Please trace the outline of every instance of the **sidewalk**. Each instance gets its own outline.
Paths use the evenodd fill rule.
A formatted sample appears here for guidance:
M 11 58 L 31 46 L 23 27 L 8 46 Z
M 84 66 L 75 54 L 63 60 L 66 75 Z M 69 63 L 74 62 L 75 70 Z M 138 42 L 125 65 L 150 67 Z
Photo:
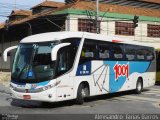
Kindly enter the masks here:
M 9 72 L 0 72 L 0 84 L 3 84 L 5 86 L 9 86 L 9 84 L 11 77 L 11 73 Z

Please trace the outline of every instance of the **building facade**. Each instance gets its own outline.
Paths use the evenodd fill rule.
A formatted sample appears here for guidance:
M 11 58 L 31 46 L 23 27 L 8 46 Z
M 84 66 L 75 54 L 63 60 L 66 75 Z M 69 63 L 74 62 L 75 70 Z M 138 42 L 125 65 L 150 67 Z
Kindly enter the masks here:
M 160 48 L 160 2 L 151 0 L 140 0 L 136 1 L 132 0 L 109 0 L 105 1 L 101 0 L 99 7 L 99 17 L 97 23 L 95 18 L 96 14 L 96 1 L 92 0 L 75 0 L 74 3 L 66 0 L 66 4 L 59 4 L 56 2 L 50 6 L 51 3 L 46 4 L 47 1 L 40 4 L 32 8 L 32 15 L 29 15 L 27 18 L 17 19 L 14 18 L 14 21 L 10 21 L 0 25 L 0 70 L 9 70 L 13 59 L 12 58 L 14 54 L 10 53 L 8 56 L 8 62 L 6 63 L 3 62 L 2 55 L 3 51 L 8 47 L 18 44 L 21 39 L 32 34 L 47 32 L 62 31 L 81 31 L 88 32 L 97 33 L 97 26 L 99 34 L 109 35 L 113 36 L 117 36 L 121 38 L 125 38 L 143 43 L 147 43 L 153 46 L 157 49 Z M 135 15 L 139 17 L 138 22 L 138 26 L 134 28 L 133 20 Z M 20 18 L 22 17 L 17 17 Z

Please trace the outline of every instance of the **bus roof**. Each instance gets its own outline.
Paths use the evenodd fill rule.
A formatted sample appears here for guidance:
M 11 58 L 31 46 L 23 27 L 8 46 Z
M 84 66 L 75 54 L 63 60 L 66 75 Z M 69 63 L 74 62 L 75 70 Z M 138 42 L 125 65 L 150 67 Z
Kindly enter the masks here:
M 83 36 L 83 32 L 48 32 L 46 33 L 42 33 L 29 36 L 21 40 L 20 43 L 28 43 L 39 42 L 54 41 L 60 40 L 68 38 L 75 38 L 73 37 L 77 38 L 75 37 L 81 38 Z
M 111 36 L 104 35 L 92 33 L 84 32 L 73 32 L 66 31 L 62 32 L 50 32 L 37 34 L 29 36 L 21 40 L 20 43 L 33 43 L 40 42 L 55 41 L 64 39 L 69 38 L 80 38 L 84 37 L 85 38 L 99 40 L 112 42 L 117 43 L 133 44 L 136 45 L 147 46 L 152 47 L 152 46 L 146 43 L 136 42 L 138 41 L 128 40 L 123 38 Z

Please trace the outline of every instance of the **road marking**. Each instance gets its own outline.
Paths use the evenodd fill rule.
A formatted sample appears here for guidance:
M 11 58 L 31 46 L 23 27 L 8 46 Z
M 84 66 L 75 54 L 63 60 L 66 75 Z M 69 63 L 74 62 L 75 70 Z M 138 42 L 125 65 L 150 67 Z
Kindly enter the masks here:
M 115 97 L 119 100 L 128 101 L 134 100 L 132 99 L 131 99 L 126 96 L 123 96 L 119 97 Z
M 154 102 L 159 102 L 160 100 L 160 98 L 151 98 L 138 96 L 127 95 L 126 97 L 132 99 L 140 100 Z
M 142 94 L 151 94 L 156 95 L 160 95 L 160 92 L 142 92 Z
M 160 91 L 156 91 L 150 90 L 149 91 L 145 91 L 142 93 L 144 93 L 147 92 L 145 93 L 149 92 L 160 93 Z
M 134 95 L 128 95 L 116 97 L 115 97 L 110 101 L 115 101 L 119 100 L 126 101 L 136 100 L 140 101 L 138 100 L 144 101 L 155 102 L 157 102 L 155 103 L 160 102 L 160 98 L 152 98 L 148 95 L 159 96 L 160 96 L 160 89 L 150 88 L 150 90 L 145 92 L 142 92 L 142 95 L 146 95 L 147 96 L 136 95 L 132 94 Z
M 153 93 L 149 92 L 150 93 L 146 92 L 141 94 L 152 95 L 156 93 L 151 92 Z
M 142 93 L 142 94 L 151 95 L 160 96 L 160 89 L 152 88 L 150 88 L 149 91 L 143 92 Z
M 149 90 L 160 91 L 160 87 L 159 89 L 155 88 L 149 88 Z
M 156 108 L 160 108 L 160 104 L 158 103 L 152 103 L 152 106 L 153 104 Z

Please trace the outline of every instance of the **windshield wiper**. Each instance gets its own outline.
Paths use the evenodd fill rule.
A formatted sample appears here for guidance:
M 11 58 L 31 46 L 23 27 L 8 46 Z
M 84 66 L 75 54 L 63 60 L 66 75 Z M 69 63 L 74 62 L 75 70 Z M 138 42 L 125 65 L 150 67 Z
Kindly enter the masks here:
M 26 63 L 20 72 L 18 76 L 18 78 L 19 80 L 25 68 L 27 67 L 26 74 L 27 74 L 26 78 L 28 79 L 28 73 L 30 69 L 31 64 L 32 65 L 34 57 L 36 52 L 37 46 L 35 43 L 33 46 L 33 48 L 30 59 L 29 63 Z M 28 68 L 27 66 L 28 64 Z M 36 77 L 36 76 L 35 75 L 35 77 Z
M 29 69 L 28 67 L 27 73 L 29 72 L 30 68 L 30 66 L 33 66 L 33 61 L 38 48 L 38 45 L 34 44 L 33 45 L 33 50 L 31 56 L 29 64 L 30 63 Z M 34 71 L 35 79 L 37 79 L 37 76 L 35 72 Z M 27 79 L 28 79 L 28 75 L 27 74 Z M 32 67 L 32 69 L 33 69 L 33 68 Z
M 18 78 L 19 80 L 24 70 L 27 66 L 29 64 L 26 63 L 20 72 L 18 76 Z M 27 71 L 28 73 L 28 70 Z

